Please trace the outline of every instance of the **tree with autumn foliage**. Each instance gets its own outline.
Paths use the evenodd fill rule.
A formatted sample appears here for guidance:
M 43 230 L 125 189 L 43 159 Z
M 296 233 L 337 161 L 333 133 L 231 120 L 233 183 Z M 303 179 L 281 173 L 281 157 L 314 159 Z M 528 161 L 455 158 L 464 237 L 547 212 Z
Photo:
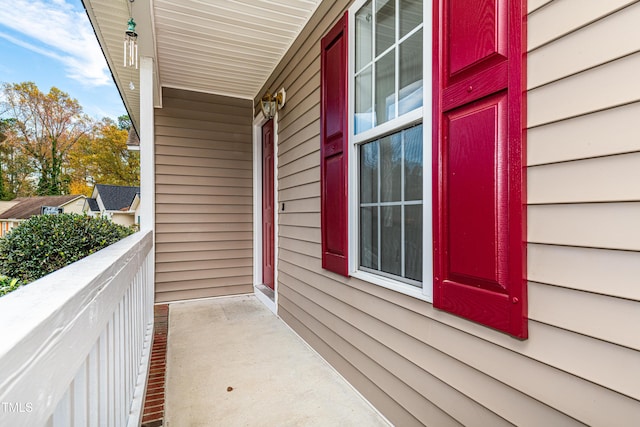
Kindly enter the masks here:
M 127 115 L 118 118 L 119 125 L 107 117 L 95 125 L 90 135 L 80 139 L 69 154 L 69 168 L 72 172 L 71 179 L 71 189 L 74 194 L 81 194 L 90 195 L 94 183 L 114 185 L 133 186 L 139 185 L 139 175 L 140 163 L 138 151 L 131 151 L 127 149 L 128 129 L 122 127 L 131 125 Z
M 30 196 L 36 192 L 30 176 L 34 173 L 34 169 L 28 155 L 24 151 L 16 131 L 16 119 L 4 119 L 0 118 L 0 200 L 11 200 L 17 197 Z
M 33 82 L 22 83 L 6 83 L 2 85 L 4 114 L 14 120 L 14 129 L 22 150 L 31 158 L 37 174 L 37 186 L 36 191 L 38 195 L 53 195 L 68 194 L 70 180 L 64 169 L 68 154 L 75 144 L 86 135 L 91 128 L 92 123 L 76 99 L 71 98 L 68 94 L 53 86 L 48 93 L 41 92 Z
M 127 149 L 128 132 L 131 127 L 131 121 L 128 115 L 119 116 L 117 123 L 109 117 L 96 122 L 85 115 L 78 101 L 53 86 L 47 94 L 40 91 L 33 82 L 15 84 L 3 83 L 0 87 L 0 200 L 8 200 L 18 197 L 35 195 L 84 194 L 89 196 L 95 183 L 131 186 L 139 185 L 139 153 Z

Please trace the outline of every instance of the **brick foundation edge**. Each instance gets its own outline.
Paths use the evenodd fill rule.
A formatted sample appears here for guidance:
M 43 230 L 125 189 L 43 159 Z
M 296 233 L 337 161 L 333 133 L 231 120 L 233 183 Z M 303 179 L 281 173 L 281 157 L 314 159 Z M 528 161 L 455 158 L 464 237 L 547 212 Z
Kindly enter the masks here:
M 152 351 L 150 361 L 149 376 L 153 375 L 153 385 L 148 377 L 141 427 L 161 427 L 164 423 L 165 380 L 165 376 L 167 345 L 169 306 L 168 304 L 160 304 L 154 306 L 154 329 Z M 158 410 L 159 406 L 163 409 Z

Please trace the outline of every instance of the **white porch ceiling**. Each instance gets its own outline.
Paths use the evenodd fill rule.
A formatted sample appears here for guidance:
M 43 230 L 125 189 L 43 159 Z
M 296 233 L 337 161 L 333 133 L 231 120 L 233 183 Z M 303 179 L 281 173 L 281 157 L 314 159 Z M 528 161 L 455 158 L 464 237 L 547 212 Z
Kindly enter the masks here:
M 300 31 L 315 8 L 319 0 L 212 0 L 206 1 L 188 0 L 184 1 L 164 0 L 154 0 L 154 13 L 159 70 L 163 86 L 204 91 L 244 98 L 253 98 Z
M 137 25 L 140 55 L 153 57 L 155 61 L 156 86 L 155 103 L 159 106 L 161 86 L 253 99 L 322 0 L 134 0 L 83 0 L 118 87 L 136 124 L 139 117 L 138 73 L 123 67 L 123 39 L 130 8 Z M 135 89 L 129 89 L 130 80 L 134 83 Z

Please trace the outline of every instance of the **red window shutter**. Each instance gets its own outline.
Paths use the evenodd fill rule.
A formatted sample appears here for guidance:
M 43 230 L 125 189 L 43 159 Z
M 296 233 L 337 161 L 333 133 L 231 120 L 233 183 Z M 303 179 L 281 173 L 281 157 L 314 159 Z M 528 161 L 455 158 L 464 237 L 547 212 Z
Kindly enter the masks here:
M 348 135 L 347 126 L 347 18 L 346 13 L 321 41 L 321 115 L 321 225 L 322 247 L 322 267 L 348 277 L 348 196 L 347 145 Z
M 523 2 L 508 0 L 477 0 L 473 2 L 458 0 L 437 0 L 434 4 L 434 113 L 433 199 L 434 237 L 434 306 L 521 338 L 527 338 L 526 249 L 525 235 L 526 223 L 525 122 L 525 83 Z

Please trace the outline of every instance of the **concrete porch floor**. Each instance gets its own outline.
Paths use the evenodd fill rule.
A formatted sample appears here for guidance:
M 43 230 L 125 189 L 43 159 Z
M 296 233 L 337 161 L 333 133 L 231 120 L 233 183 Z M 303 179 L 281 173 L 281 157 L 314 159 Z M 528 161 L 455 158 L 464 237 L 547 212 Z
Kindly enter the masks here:
M 230 426 L 390 426 L 387 422 L 328 365 L 279 319 L 253 296 L 239 296 L 170 304 L 167 363 L 165 426 L 171 427 Z

